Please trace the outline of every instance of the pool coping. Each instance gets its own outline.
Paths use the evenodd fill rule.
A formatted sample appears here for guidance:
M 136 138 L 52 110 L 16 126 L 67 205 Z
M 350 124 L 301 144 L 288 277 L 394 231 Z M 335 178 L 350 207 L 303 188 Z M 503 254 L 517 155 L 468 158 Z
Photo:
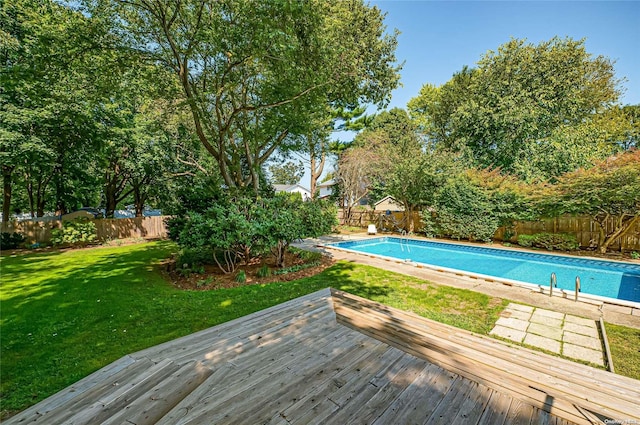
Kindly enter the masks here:
M 378 258 L 385 261 L 408 265 L 438 272 L 447 273 L 498 283 L 508 286 L 514 286 L 532 290 L 541 294 L 549 296 L 549 287 L 547 286 L 492 276 L 418 262 L 410 260 L 401 260 L 397 258 L 376 254 L 365 253 L 347 248 L 337 247 L 332 245 L 339 242 L 317 244 L 320 248 L 333 249 L 371 258 Z M 640 302 L 622 300 L 579 292 L 576 300 L 576 292 L 559 288 L 554 288 L 552 295 L 567 299 L 572 299 L 597 306 L 601 309 L 604 304 L 620 306 L 640 310 Z M 363 237 L 346 240 L 340 242 L 351 242 L 364 241 L 376 238 L 393 238 L 406 240 L 425 241 L 442 244 L 466 246 L 477 246 L 460 243 L 439 241 L 427 238 L 403 237 L 392 235 L 378 235 L 371 237 Z M 617 260 L 605 260 L 588 257 L 578 257 L 586 260 L 607 261 L 625 264 L 630 263 Z M 498 247 L 483 247 L 486 248 L 514 252 L 521 252 L 521 250 Z M 545 255 L 555 255 L 557 254 L 539 253 L 534 251 L 527 250 L 523 252 Z M 573 256 L 558 254 L 556 255 L 569 258 L 576 258 Z

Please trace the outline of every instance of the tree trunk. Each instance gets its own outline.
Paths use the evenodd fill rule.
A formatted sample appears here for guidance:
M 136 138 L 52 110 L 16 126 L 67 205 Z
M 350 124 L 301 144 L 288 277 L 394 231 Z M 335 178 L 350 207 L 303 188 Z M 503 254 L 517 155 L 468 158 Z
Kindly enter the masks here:
M 36 216 L 36 210 L 34 200 L 33 189 L 33 185 L 30 181 L 26 180 L 28 181 L 26 189 L 27 189 L 27 193 L 29 202 L 29 210 L 31 218 L 35 218 Z
M 11 180 L 13 171 L 15 167 L 13 166 L 6 166 L 2 165 L 3 187 L 3 202 L 2 219 L 3 223 L 8 223 L 10 217 L 12 192 L 12 184 Z
M 322 174 L 326 159 L 326 153 L 322 152 L 320 160 L 316 170 L 316 162 L 317 160 L 315 154 L 311 148 L 310 153 L 310 170 L 311 174 L 310 183 L 311 199 L 315 199 L 316 192 L 317 188 L 317 182 L 321 175 Z
M 38 197 L 37 201 L 36 202 L 36 206 L 37 210 L 36 215 L 38 217 L 43 217 L 44 215 L 45 205 L 45 201 L 44 197 Z
M 407 203 L 406 202 L 404 206 L 405 208 L 405 217 L 406 223 L 408 230 L 409 233 L 413 233 L 414 231 L 413 209 L 408 203 Z
M 54 169 L 53 175 L 55 180 L 56 200 L 56 214 L 61 216 L 68 213 L 68 207 L 64 198 L 65 189 L 64 178 L 64 174 L 63 170 L 61 166 L 57 165 Z M 58 164 L 62 164 L 62 159 L 58 159 Z
M 625 222 L 625 216 L 618 217 L 618 223 L 616 223 L 616 228 L 613 233 L 609 235 L 605 235 L 604 226 L 607 224 L 604 222 L 600 224 L 600 236 L 599 251 L 601 254 L 605 254 L 609 248 L 617 238 L 624 236 L 640 219 L 640 215 L 632 216 L 627 220 Z M 622 242 L 621 244 L 621 250 L 622 248 Z
M 133 189 L 134 202 L 135 210 L 135 217 L 142 217 L 143 213 L 144 205 L 147 197 L 143 194 L 139 185 L 135 185 Z
M 109 196 L 106 200 L 105 211 L 105 217 L 108 218 L 113 218 L 114 216 L 116 206 L 117 206 L 115 198 L 113 196 Z

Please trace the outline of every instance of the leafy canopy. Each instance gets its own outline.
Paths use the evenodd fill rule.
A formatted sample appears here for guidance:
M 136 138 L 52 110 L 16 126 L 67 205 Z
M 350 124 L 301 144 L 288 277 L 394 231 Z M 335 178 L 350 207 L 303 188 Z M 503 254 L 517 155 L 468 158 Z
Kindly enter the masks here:
M 585 49 L 584 40 L 561 39 L 557 37 L 537 45 L 528 43 L 524 40 L 513 39 L 502 45 L 495 51 L 489 51 L 479 61 L 476 69 L 465 68 L 442 87 L 424 86 L 418 96 L 409 102 L 409 108 L 426 138 L 448 149 L 460 151 L 471 160 L 473 165 L 480 168 L 500 168 L 504 174 L 512 174 L 526 181 L 553 179 L 566 172 L 590 165 L 596 160 L 604 158 L 620 148 L 622 139 L 628 134 L 629 120 L 612 120 L 612 111 L 620 95 L 619 82 L 615 77 L 612 61 L 602 56 L 593 57 Z
M 129 36 L 130 46 L 171 70 L 183 88 L 183 98 L 191 113 L 198 139 L 217 163 L 224 183 L 230 188 L 252 187 L 258 193 L 261 167 L 276 150 L 285 151 L 295 148 L 299 139 L 294 136 L 307 134 L 314 116 L 326 109 L 327 104 L 350 109 L 367 102 L 382 104 L 388 100 L 391 90 L 397 86 L 399 77 L 395 59 L 396 34 L 388 35 L 384 33 L 383 15 L 378 8 L 367 6 L 361 1 L 339 2 L 318 1 L 300 2 L 293 1 L 191 0 L 178 2 L 142 1 L 115 1 L 113 12 L 118 21 L 123 23 L 121 30 Z

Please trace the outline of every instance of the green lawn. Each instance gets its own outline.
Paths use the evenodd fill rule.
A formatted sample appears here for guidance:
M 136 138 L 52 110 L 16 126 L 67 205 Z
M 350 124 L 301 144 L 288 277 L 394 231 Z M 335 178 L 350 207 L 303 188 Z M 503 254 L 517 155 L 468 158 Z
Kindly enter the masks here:
M 330 286 L 482 334 L 487 333 L 508 301 L 469 291 L 436 285 L 417 279 L 353 263 L 339 263 L 316 276 L 292 282 L 250 286 L 212 291 L 181 291 L 167 283 L 154 265 L 176 249 L 172 243 L 164 241 L 125 246 L 4 257 L 0 261 L 2 275 L 0 353 L 1 402 L 3 416 L 10 412 L 23 409 L 67 386 L 94 371 L 126 354 L 218 324 L 317 290 Z M 640 341 L 640 335 L 629 333 L 627 328 L 617 327 L 622 340 L 629 334 Z M 617 373 L 624 373 L 625 367 L 616 361 Z

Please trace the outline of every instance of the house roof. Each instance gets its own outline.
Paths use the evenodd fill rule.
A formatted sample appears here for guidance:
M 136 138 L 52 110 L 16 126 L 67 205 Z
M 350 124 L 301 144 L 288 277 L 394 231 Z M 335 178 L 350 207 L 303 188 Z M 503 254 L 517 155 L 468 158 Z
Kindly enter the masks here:
M 390 201 L 399 205 L 401 205 L 401 203 L 396 200 L 396 199 L 389 195 L 388 195 L 383 198 L 375 203 L 374 206 L 376 206 L 386 201 Z
M 640 420 L 640 381 L 628 378 L 477 335 L 340 291 L 325 289 L 249 315 L 124 357 L 6 421 L 6 425 L 24 422 L 35 423 L 191 424 L 200 423 L 307 423 L 344 424 L 358 422 L 383 425 L 393 423 L 498 423 L 567 423 L 590 424 L 589 416 L 619 421 Z
M 309 192 L 310 191 L 306 188 L 298 184 L 288 185 L 275 184 L 273 185 L 272 185 L 276 191 L 277 192 L 290 192 L 295 189 L 301 189 L 307 192 Z
M 334 179 L 331 179 L 327 181 L 317 185 L 318 188 L 325 187 L 327 187 L 335 185 L 336 183 Z

